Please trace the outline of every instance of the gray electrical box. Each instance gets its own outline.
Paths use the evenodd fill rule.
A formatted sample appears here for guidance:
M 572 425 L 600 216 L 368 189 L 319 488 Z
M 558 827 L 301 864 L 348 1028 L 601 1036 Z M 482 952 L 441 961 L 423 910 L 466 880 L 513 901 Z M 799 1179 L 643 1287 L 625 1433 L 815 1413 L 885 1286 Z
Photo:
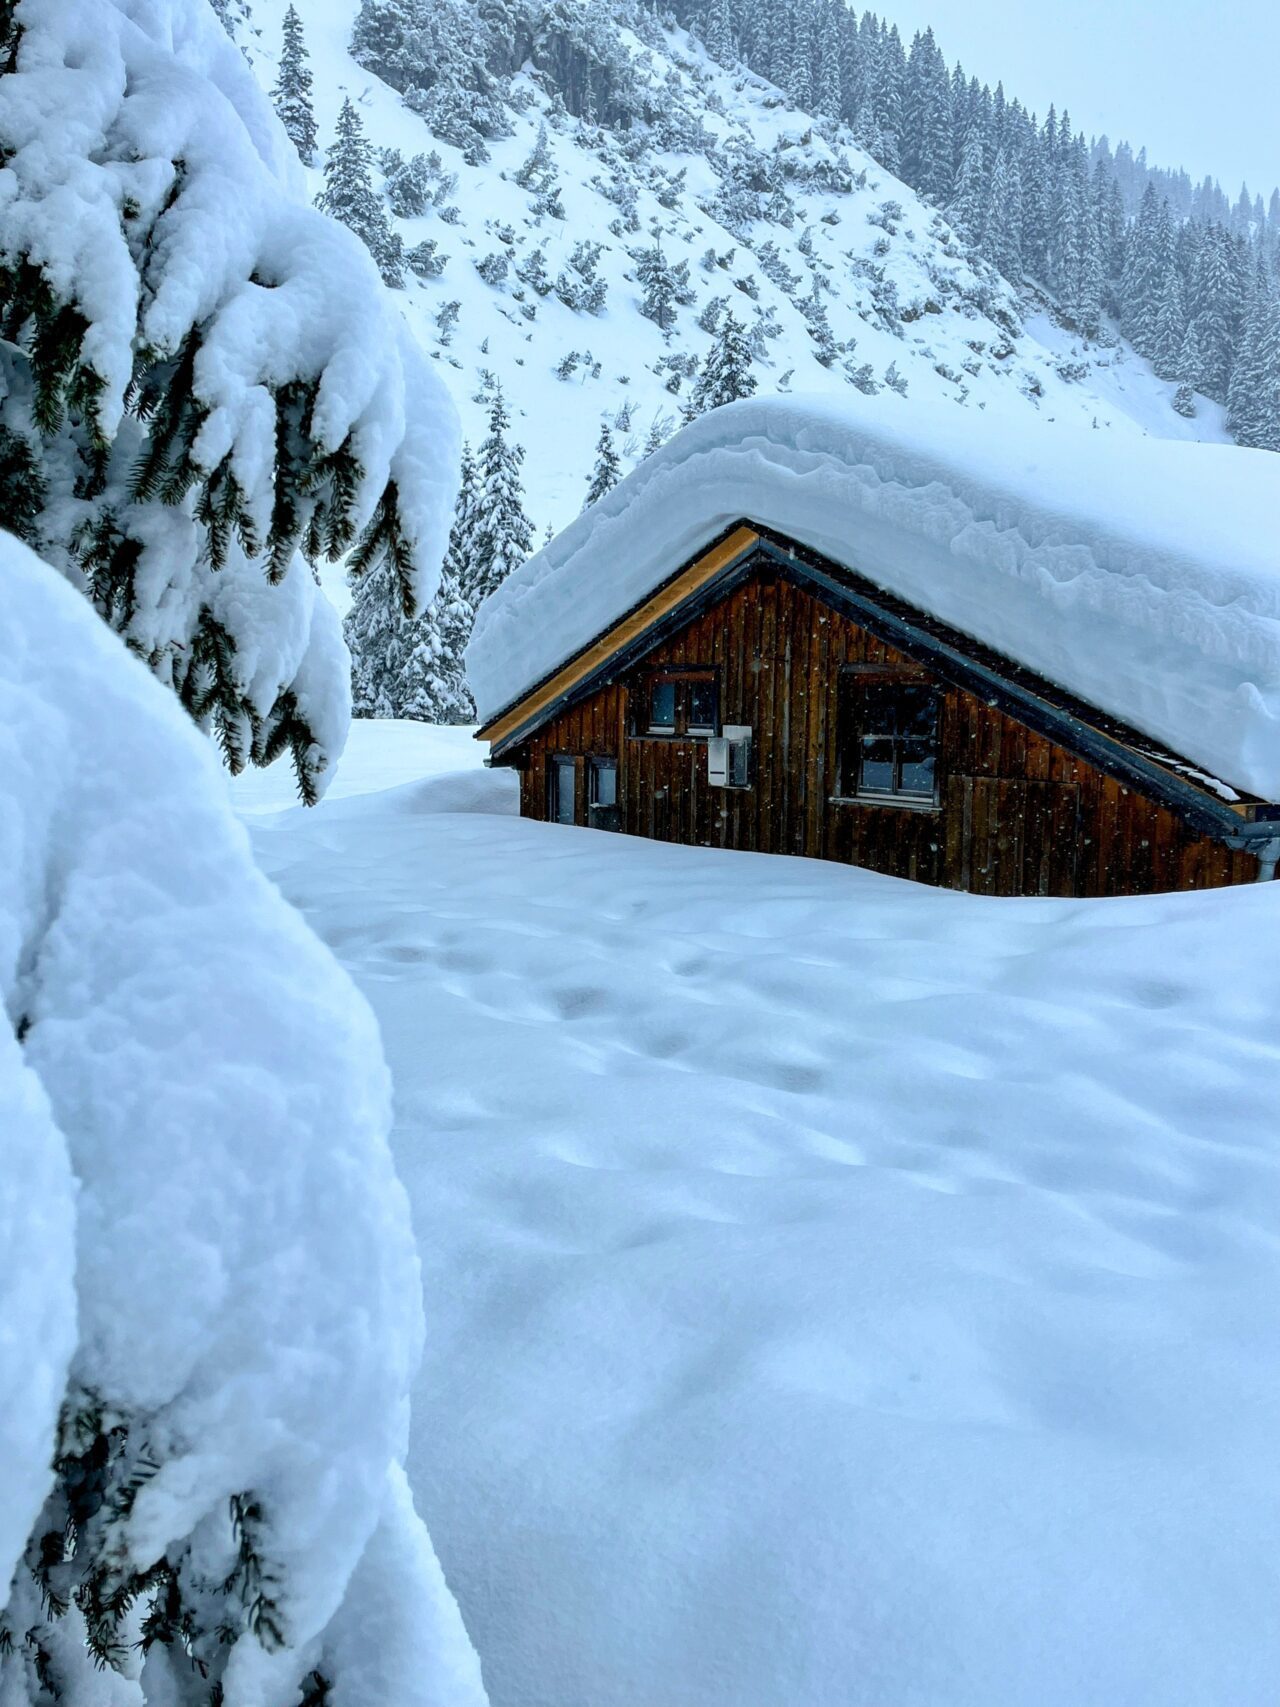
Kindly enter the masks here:
M 707 744 L 708 781 L 711 786 L 727 788 L 748 788 L 751 784 L 751 760 L 752 730 L 749 726 L 724 725 L 720 736 L 711 738 Z

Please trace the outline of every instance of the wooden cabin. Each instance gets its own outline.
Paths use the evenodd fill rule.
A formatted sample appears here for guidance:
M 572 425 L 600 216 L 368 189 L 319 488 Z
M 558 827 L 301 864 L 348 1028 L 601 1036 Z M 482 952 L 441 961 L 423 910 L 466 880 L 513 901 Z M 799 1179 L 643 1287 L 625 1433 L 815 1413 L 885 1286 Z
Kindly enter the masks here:
M 1108 896 L 1231 885 L 1272 877 L 1280 847 L 1280 806 L 1243 794 L 1136 731 L 836 563 L 758 524 L 743 521 L 672 573 L 655 591 L 479 730 L 494 763 L 519 770 L 523 816 L 693 845 L 819 857 L 955 890 L 999 896 Z

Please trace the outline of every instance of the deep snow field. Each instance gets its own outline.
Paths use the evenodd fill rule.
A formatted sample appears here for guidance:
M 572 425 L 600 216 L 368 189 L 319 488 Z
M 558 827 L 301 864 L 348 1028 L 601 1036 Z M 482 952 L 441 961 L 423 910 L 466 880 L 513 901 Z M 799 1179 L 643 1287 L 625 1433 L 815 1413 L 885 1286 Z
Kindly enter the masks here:
M 396 1082 L 398 1160 L 413 1201 L 427 1296 L 428 1350 L 415 1401 L 410 1467 L 414 1490 L 501 1707 L 1263 1707 L 1280 1678 L 1280 1131 L 1280 888 L 1110 901 L 993 900 L 953 895 L 823 863 L 673 847 L 516 819 L 510 773 L 483 773 L 467 732 L 357 723 L 331 798 L 312 812 L 292 807 L 282 767 L 236 786 L 261 863 L 337 952 L 377 1010 Z

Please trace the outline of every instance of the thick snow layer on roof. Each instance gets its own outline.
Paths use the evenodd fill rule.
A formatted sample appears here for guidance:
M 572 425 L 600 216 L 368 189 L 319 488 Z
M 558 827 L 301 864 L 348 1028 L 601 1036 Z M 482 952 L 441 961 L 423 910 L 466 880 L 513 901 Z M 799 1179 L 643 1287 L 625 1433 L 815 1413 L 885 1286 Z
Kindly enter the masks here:
M 1266 453 L 1230 447 L 1115 437 L 1047 423 L 1028 425 L 860 396 L 853 400 L 775 398 L 734 403 L 691 424 L 511 577 L 480 611 L 467 665 L 481 717 L 490 717 L 583 646 L 738 518 L 766 524 L 845 565 L 1142 730 L 1242 789 L 1280 798 L 1280 463 Z

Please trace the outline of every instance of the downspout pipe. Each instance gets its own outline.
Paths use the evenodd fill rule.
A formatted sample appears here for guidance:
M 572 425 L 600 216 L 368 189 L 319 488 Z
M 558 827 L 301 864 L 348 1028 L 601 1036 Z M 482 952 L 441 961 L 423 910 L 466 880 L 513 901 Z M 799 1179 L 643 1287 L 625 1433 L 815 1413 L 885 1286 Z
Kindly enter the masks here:
M 1258 859 L 1258 869 L 1254 882 L 1272 882 L 1277 876 L 1277 867 L 1280 862 L 1280 828 L 1274 820 L 1259 820 L 1249 827 L 1254 833 L 1239 833 L 1226 838 L 1226 846 L 1253 854 Z

